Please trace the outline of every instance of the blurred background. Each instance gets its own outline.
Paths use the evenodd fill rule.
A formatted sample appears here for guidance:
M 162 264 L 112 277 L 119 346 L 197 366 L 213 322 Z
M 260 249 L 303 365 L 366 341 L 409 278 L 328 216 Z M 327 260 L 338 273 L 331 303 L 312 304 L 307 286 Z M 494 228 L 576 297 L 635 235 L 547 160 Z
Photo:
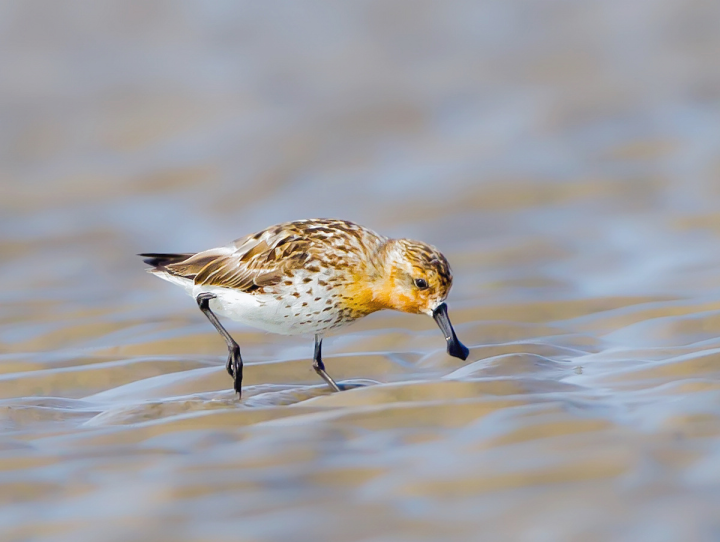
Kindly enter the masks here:
M 75 1 L 7 0 L 0 7 L 0 540 L 345 541 L 717 541 L 720 537 L 720 153 L 720 4 L 709 0 L 304 1 Z M 473 351 L 466 362 L 445 356 L 443 339 L 430 318 L 379 312 L 325 342 L 329 374 L 369 386 L 331 395 L 311 369 L 311 339 L 273 336 L 229 323 L 246 360 L 246 395 L 237 402 L 224 369 L 225 345 L 181 290 L 145 274 L 137 252 L 191 252 L 217 246 L 280 221 L 315 217 L 347 218 L 390 236 L 422 239 L 442 249 L 453 266 L 456 281 L 448 303 L 459 336 Z

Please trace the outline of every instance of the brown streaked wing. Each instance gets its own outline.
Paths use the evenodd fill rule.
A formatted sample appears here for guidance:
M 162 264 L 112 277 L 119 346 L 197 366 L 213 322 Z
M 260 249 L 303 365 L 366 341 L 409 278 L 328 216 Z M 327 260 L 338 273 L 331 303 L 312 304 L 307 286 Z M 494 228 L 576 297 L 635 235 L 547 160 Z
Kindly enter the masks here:
M 309 257 L 310 242 L 288 231 L 265 232 L 260 236 L 248 236 L 235 242 L 236 250 L 230 253 L 220 248 L 200 253 L 184 262 L 170 266 L 170 271 L 193 279 L 196 284 L 221 286 L 251 293 L 263 287 L 278 284 L 294 270 L 303 268 Z
M 219 258 L 227 255 L 227 251 L 222 249 L 211 249 L 192 255 L 187 259 L 177 263 L 173 263 L 165 266 L 165 270 L 174 275 L 194 280 L 199 273 L 207 266 Z

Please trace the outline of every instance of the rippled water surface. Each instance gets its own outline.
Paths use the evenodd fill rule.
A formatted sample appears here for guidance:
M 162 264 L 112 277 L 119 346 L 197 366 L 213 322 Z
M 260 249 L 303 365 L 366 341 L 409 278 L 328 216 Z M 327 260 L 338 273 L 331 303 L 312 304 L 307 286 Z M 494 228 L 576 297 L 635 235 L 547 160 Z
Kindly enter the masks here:
M 512 2 L 283 2 L 3 3 L 0 9 L 0 107 L 0 539 L 71 541 L 426 541 L 714 541 L 720 539 L 720 81 L 717 3 L 698 1 Z M 428 317 L 379 312 L 325 342 L 325 361 L 333 377 L 363 386 L 333 395 L 311 369 L 312 339 L 270 335 L 229 323 L 246 359 L 245 394 L 240 402 L 231 393 L 223 342 L 184 292 L 145 273 L 136 252 L 194 251 L 216 246 L 279 221 L 327 215 L 357 221 L 385 234 L 426 240 L 445 252 L 457 277 L 448 305 L 459 336 L 472 350 L 467 362 L 446 356 L 441 334 Z

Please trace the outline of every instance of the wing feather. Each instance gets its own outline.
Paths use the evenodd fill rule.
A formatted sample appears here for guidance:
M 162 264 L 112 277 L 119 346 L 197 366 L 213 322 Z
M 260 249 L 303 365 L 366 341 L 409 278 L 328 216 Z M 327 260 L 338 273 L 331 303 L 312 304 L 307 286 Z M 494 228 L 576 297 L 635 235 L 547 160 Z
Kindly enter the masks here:
M 274 229 L 239 239 L 227 248 L 213 249 L 199 253 L 182 262 L 168 265 L 167 269 L 170 273 L 192 279 L 197 285 L 213 285 L 236 289 L 244 292 L 251 293 L 259 289 L 280 283 L 295 270 L 303 268 L 310 258 L 311 243 L 307 238 L 303 238 L 295 232 L 282 229 Z
M 387 239 L 371 231 L 350 222 L 334 219 L 311 219 L 284 223 L 238 239 L 228 246 L 209 250 L 195 254 L 183 261 L 168 264 L 164 270 L 172 274 L 193 280 L 195 284 L 221 286 L 251 293 L 276 285 L 288 279 L 295 271 L 305 269 L 315 258 L 329 266 L 338 265 L 362 267 L 368 254 L 378 250 Z

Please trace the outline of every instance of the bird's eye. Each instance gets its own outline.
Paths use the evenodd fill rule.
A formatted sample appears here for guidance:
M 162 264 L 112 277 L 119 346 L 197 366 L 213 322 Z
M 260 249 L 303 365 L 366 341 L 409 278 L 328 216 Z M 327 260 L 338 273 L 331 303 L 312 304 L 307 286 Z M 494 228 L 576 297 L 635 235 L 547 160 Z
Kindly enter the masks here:
M 424 289 L 428 288 L 427 280 L 420 278 L 414 280 L 414 282 L 415 286 L 419 289 Z

